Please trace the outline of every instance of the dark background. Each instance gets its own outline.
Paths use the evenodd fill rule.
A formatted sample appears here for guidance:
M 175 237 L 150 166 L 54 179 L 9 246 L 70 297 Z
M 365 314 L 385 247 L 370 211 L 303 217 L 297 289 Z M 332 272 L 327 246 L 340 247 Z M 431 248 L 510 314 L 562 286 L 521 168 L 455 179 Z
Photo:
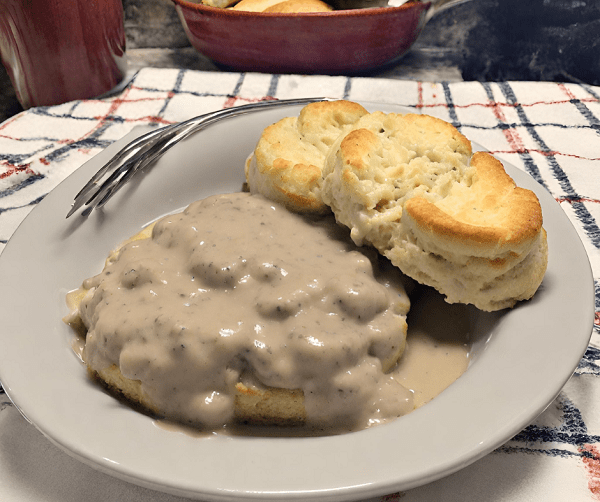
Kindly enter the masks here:
M 464 80 L 496 81 L 503 80 L 520 80 L 582 82 L 600 86 L 600 0 L 473 0 L 442 12 L 425 27 L 420 42 L 427 45 L 451 47 Z

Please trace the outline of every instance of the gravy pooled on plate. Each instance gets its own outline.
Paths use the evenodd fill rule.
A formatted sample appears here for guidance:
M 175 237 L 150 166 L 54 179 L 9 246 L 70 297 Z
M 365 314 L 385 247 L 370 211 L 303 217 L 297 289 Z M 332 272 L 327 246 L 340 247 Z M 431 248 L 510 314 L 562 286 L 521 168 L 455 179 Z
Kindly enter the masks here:
M 213 196 L 194 203 L 181 213 L 162 218 L 153 226 L 151 238 L 129 241 L 108 259 L 103 272 L 83 282 L 86 293 L 68 319 L 72 324 L 80 318 L 87 332 L 83 358 L 92 372 L 146 408 L 169 419 L 206 428 L 215 428 L 239 420 L 288 425 L 292 423 L 355 430 L 406 414 L 414 409 L 412 393 L 391 372 L 405 349 L 409 303 L 398 270 L 392 268 L 380 275 L 375 254 L 356 248 L 332 217 L 307 218 L 292 213 L 258 195 L 238 193 Z M 281 389 L 296 404 L 291 416 L 285 409 L 267 409 L 255 398 Z

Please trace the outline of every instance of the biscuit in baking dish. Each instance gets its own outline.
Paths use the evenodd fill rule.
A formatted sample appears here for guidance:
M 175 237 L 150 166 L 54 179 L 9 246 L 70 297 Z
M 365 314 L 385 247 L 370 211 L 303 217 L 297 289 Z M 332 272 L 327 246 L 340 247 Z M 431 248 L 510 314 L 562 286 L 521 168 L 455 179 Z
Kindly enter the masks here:
M 328 12 L 333 10 L 331 6 L 319 0 L 286 0 L 276 4 L 264 10 L 264 12 L 279 13 L 290 13 L 313 12 Z
M 240 2 L 232 6 L 230 10 L 235 10 L 253 12 L 290 13 L 313 12 L 327 12 L 333 10 L 331 6 L 319 0 L 241 0 Z
M 202 0 L 202 4 L 212 7 L 219 8 L 225 8 L 229 7 L 234 4 L 237 0 Z
M 252 193 L 258 193 L 285 206 L 291 211 L 303 213 L 325 213 L 330 211 L 317 194 L 322 178 L 322 169 L 330 148 L 342 133 L 347 132 L 355 122 L 368 113 L 366 109 L 357 103 L 341 100 L 312 103 L 303 108 L 298 117 L 287 117 L 268 127 L 264 130 L 253 153 L 246 163 L 245 172 L 249 188 Z
M 539 201 L 533 192 L 517 187 L 498 160 L 486 153 L 471 154 L 471 143 L 450 124 L 426 115 L 401 115 L 376 112 L 361 119 L 352 130 L 335 145 L 324 169 L 321 197 L 332 209 L 338 221 L 349 227 L 355 243 L 371 243 L 406 274 L 419 282 L 436 288 L 451 303 L 470 303 L 483 310 L 492 311 L 513 306 L 517 301 L 531 298 L 541 284 L 547 265 L 547 245 Z
M 268 8 L 281 2 L 283 0 L 242 0 L 231 7 L 230 8 L 231 10 L 235 10 L 251 12 L 263 12 Z

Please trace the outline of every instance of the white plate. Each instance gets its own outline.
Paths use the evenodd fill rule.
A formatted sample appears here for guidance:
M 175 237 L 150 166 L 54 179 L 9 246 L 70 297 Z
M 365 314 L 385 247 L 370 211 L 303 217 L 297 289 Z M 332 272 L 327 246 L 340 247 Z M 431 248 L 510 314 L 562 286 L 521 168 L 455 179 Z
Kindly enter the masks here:
M 0 257 L 0 298 L 2 326 L 0 360 L 0 381 L 23 414 L 49 439 L 79 460 L 122 479 L 169 493 L 212 500 L 349 500 L 381 495 L 418 486 L 454 472 L 490 452 L 522 429 L 550 404 L 571 375 L 587 347 L 594 316 L 593 280 L 587 256 L 573 226 L 554 199 L 527 175 L 508 164 L 505 168 L 518 184 L 536 191 L 543 207 L 550 252 L 548 272 L 535 298 L 502 315 L 475 315 L 477 327 L 472 364 L 465 374 L 431 403 L 390 424 L 351 434 L 322 438 L 194 437 L 163 430 L 150 418 L 124 406 L 92 384 L 70 346 L 72 333 L 60 320 L 65 313 L 64 294 L 101 269 L 106 253 L 149 221 L 212 193 L 238 191 L 244 179 L 241 165 L 265 127 L 281 117 L 297 114 L 299 108 L 262 111 L 222 122 L 174 147 L 146 176 L 122 190 L 103 212 L 95 212 L 85 221 L 79 217 L 64 220 L 74 194 L 131 135 L 91 160 L 48 195 L 22 223 Z M 406 111 L 385 105 L 384 111 Z

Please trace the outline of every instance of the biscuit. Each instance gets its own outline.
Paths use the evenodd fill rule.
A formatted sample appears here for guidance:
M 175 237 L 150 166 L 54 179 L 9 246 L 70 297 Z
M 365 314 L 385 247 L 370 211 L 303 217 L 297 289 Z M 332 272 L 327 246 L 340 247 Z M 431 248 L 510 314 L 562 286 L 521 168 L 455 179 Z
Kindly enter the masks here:
M 303 213 L 325 213 L 330 211 L 317 193 L 322 180 L 322 170 L 330 148 L 342 133 L 346 132 L 360 118 L 368 114 L 367 110 L 360 105 L 352 102 L 342 100 L 311 103 L 303 108 L 298 117 L 287 117 L 268 127 L 264 130 L 253 153 L 246 162 L 245 173 L 249 188 L 252 193 L 258 193 L 285 206 L 291 211 Z
M 236 392 L 234 400 L 234 414 L 236 421 L 252 425 L 298 426 L 305 423 L 307 416 L 304 404 L 304 392 L 300 389 L 289 389 L 275 388 L 240 382 L 235 385 Z M 162 416 L 162 410 L 143 392 L 142 381 L 125 377 L 118 366 L 114 364 L 99 370 L 94 370 L 88 364 L 87 369 L 89 376 L 106 388 L 112 393 L 123 398 L 130 404 L 151 415 Z M 87 330 L 79 314 L 79 307 L 84 297 L 91 291 L 81 288 L 70 293 L 67 297 L 67 303 L 71 312 L 62 320 L 82 336 L 85 337 Z M 155 223 L 152 223 L 110 252 L 106 260 L 107 265 L 118 257 L 119 250 L 127 244 L 139 240 L 151 238 L 153 228 Z M 400 358 L 400 347 L 396 356 Z
M 296 426 L 305 424 L 307 418 L 306 410 L 304 404 L 304 392 L 300 389 L 289 389 L 249 386 L 241 382 L 236 385 L 234 416 L 237 422 L 252 425 Z M 92 370 L 88 366 L 88 372 L 92 378 L 106 388 L 113 394 L 120 396 L 130 404 L 151 415 L 162 416 L 162 411 L 156 406 L 152 402 L 144 392 L 141 381 L 130 379 L 124 376 L 116 365 L 112 365 L 99 371 Z
M 331 6 L 319 0 L 287 0 L 266 8 L 263 12 L 280 13 L 289 13 L 312 12 L 328 12 L 333 10 Z
M 287 222 L 299 222 L 294 233 L 311 230 L 288 248 L 293 249 L 322 250 L 321 273 L 313 277 L 308 271 L 316 265 L 304 252 L 294 260 L 284 251 L 286 239 L 270 243 L 259 230 L 258 260 L 251 251 L 238 268 L 239 246 L 231 246 L 231 235 L 240 235 L 240 228 L 223 238 L 224 245 L 212 254 L 204 249 L 196 257 L 196 263 L 205 263 L 208 276 L 186 258 L 181 264 L 169 254 L 158 267 L 150 256 L 162 256 L 152 244 L 160 240 L 160 248 L 196 250 L 196 238 L 182 238 L 181 228 L 209 235 L 215 218 L 205 218 L 207 228 L 198 224 L 175 227 L 186 212 L 167 217 L 139 232 L 109 254 L 104 271 L 67 296 L 70 313 L 63 319 L 86 339 L 81 356 L 91 376 L 144 411 L 195 425 L 220 426 L 225 412 L 225 423 L 240 422 L 267 425 L 298 425 L 306 422 L 309 408 L 313 422 L 324 423 L 330 419 L 319 414 L 326 406 L 314 406 L 314 399 L 325 387 L 327 398 L 346 399 L 345 393 L 360 397 L 354 378 L 363 372 L 371 377 L 361 389 L 374 386 L 379 374 L 390 372 L 405 350 L 407 330 L 405 318 L 410 306 L 400 274 L 383 274 L 374 251 L 358 252 L 347 239 L 346 231 L 334 223 L 332 214 L 325 218 L 300 218 L 280 209 L 287 219 L 277 228 L 288 228 Z M 207 298 L 230 298 L 215 315 L 212 305 L 192 315 L 200 324 L 192 325 L 182 321 L 182 310 L 189 310 L 200 285 L 212 289 Z M 137 293 L 151 283 L 167 285 L 186 273 L 194 295 L 183 294 L 181 282 L 173 295 L 178 299 L 172 303 L 167 298 L 174 293 L 151 285 L 150 295 L 162 298 L 150 309 Z M 195 400 L 206 403 L 202 385 L 214 375 L 213 389 L 224 405 L 205 415 L 180 412 Z M 271 214 L 273 205 L 259 196 L 232 193 L 195 204 L 213 208 L 219 198 L 221 209 L 233 199 L 252 201 Z M 229 318 L 231 304 L 247 313 L 235 324 L 251 326 L 244 335 L 222 327 L 221 319 L 210 327 L 209 317 Z M 240 271 L 238 284 L 249 283 L 250 296 L 229 296 L 230 279 Z M 113 303 L 118 311 L 96 310 L 97 305 L 109 305 L 117 290 L 127 295 Z M 264 219 L 253 212 L 242 225 L 256 224 L 252 233 L 264 224 Z M 167 279 L 156 281 L 167 261 L 172 264 Z M 175 375 L 164 392 L 156 387 L 169 375 Z M 208 368 L 210 375 L 191 376 L 195 368 Z M 326 273 L 334 261 L 341 265 L 341 273 Z M 340 370 L 347 365 L 353 369 L 350 379 Z M 289 275 L 295 279 L 292 283 L 278 280 Z M 276 251 L 265 254 L 262 243 Z M 239 221 L 239 211 L 228 215 Z M 220 360 L 214 367 L 206 359 Z M 175 413 L 168 403 L 177 403 Z M 185 372 L 178 369 L 186 360 Z
M 253 12 L 263 12 L 268 8 L 281 2 L 281 0 L 241 0 L 241 1 L 229 8 L 232 10 L 235 10 Z
M 363 9 L 389 7 L 395 7 L 394 3 L 401 2 L 403 3 L 406 0 L 397 0 L 397 2 L 394 0 L 330 0 L 334 10 L 348 10 Z
M 212 7 L 219 8 L 225 8 L 229 7 L 234 4 L 237 0 L 202 0 L 202 4 Z
M 361 119 L 349 133 L 335 144 L 323 171 L 321 197 L 332 209 L 338 221 L 350 228 L 353 240 L 358 244 L 370 243 L 406 274 L 421 283 L 434 287 L 451 303 L 470 303 L 482 310 L 492 311 L 514 306 L 517 301 L 531 298 L 540 285 L 547 266 L 547 245 L 539 201 L 533 192 L 517 187 L 498 160 L 486 153 L 471 154 L 471 143 L 449 123 L 424 115 L 401 115 L 376 112 Z

